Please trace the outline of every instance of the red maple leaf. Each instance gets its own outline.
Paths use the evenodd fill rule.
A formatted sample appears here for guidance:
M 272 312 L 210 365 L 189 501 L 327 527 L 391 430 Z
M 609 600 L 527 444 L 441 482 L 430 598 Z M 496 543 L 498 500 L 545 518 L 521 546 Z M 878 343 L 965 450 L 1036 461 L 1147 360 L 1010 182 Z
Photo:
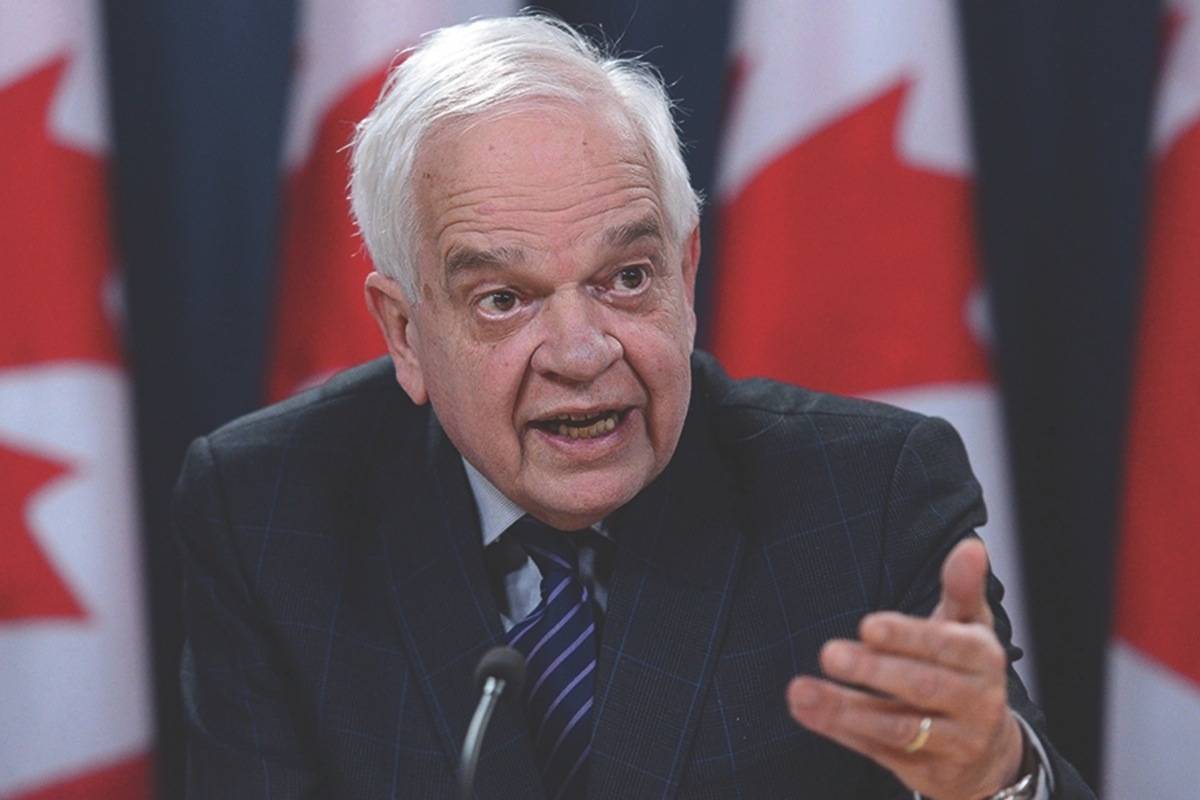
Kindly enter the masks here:
M 59 618 L 80 619 L 86 617 L 86 612 L 46 558 L 28 526 L 32 499 L 47 483 L 70 472 L 67 466 L 27 452 L 19 451 L 0 444 L 0 501 L 0 538 L 3 554 L 0 564 L 0 622 L 31 619 Z
M 284 195 L 283 254 L 268 374 L 268 396 L 275 401 L 330 373 L 383 354 L 384 345 L 363 298 L 363 281 L 373 266 L 355 227 L 346 195 L 349 172 L 349 153 L 345 148 L 357 124 L 370 111 L 382 87 L 387 70 L 381 70 L 364 77 L 322 116 L 309 160 L 288 179 Z
M 1200 514 L 1200 453 L 1200 420 L 1194 409 L 1200 386 L 1200 274 L 1195 267 L 1200 248 L 1200 124 L 1199 115 L 1180 132 L 1155 166 L 1150 207 L 1150 228 L 1131 409 L 1126 491 L 1119 556 L 1117 560 L 1119 597 L 1115 626 L 1118 635 L 1169 668 L 1200 685 L 1200 653 L 1195 628 L 1200 590 L 1193 573 L 1200 560 L 1200 541 L 1193 529 Z
M 904 80 L 803 139 L 760 171 L 724 209 L 720 217 L 713 348 L 733 374 L 768 376 L 829 391 L 861 393 L 932 383 L 989 380 L 988 357 L 966 324 L 968 298 L 979 277 L 968 179 L 908 165 L 896 157 L 897 120 L 910 85 Z
M 113 363 L 117 362 L 117 335 L 103 308 L 102 290 L 112 264 L 105 161 L 57 142 L 50 133 L 50 106 L 68 60 L 63 56 L 0 89 L 0 117 L 3 121 L 4 143 L 0 150 L 0 174 L 5 176 L 5 191 L 0 194 L 0 250 L 5 260 L 5 285 L 0 301 L 0 368 L 55 359 L 80 359 Z

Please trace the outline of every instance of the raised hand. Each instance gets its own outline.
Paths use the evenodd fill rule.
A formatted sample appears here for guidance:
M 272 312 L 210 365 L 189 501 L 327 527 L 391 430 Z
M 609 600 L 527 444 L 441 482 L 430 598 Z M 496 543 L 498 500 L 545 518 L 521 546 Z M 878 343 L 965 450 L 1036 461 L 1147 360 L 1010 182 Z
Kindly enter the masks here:
M 974 538 L 958 543 L 942 566 L 942 598 L 929 619 L 892 612 L 877 612 L 864 617 L 859 628 L 860 641 L 831 639 L 822 649 L 819 663 L 830 680 L 807 676 L 795 677 L 786 690 L 790 713 L 799 723 L 876 761 L 910 788 L 936 800 L 978 800 L 1016 781 L 1023 750 L 1021 729 L 1007 703 L 1007 657 L 993 630 L 993 618 L 985 596 L 987 558 L 983 543 Z

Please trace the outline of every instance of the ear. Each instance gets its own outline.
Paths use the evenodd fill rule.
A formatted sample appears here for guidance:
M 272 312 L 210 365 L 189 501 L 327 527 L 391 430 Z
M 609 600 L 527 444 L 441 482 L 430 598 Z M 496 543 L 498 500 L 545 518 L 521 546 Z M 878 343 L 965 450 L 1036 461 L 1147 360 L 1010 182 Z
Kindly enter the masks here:
M 695 302 L 695 293 L 698 269 L 701 252 L 701 241 L 699 224 L 697 224 L 683 243 L 682 254 L 682 276 L 691 320 L 692 338 L 694 339 L 696 327 Z
M 417 332 L 412 315 L 413 308 L 406 294 L 398 282 L 374 270 L 367 277 L 364 289 L 368 308 L 381 330 L 393 363 L 397 380 L 415 404 L 421 405 L 429 401 L 418 353 Z
M 698 223 L 683 242 L 681 257 L 684 285 L 689 304 L 694 307 L 695 301 L 695 290 L 699 261 L 701 252 L 700 229 Z

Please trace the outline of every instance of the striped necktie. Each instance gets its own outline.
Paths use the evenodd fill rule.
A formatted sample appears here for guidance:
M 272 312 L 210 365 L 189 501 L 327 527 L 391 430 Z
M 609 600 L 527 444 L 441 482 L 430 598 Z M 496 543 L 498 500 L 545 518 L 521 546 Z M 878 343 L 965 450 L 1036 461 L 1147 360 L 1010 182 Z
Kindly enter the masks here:
M 562 533 L 525 515 L 505 532 L 519 542 L 540 569 L 542 600 L 530 614 L 507 633 L 507 642 L 524 654 L 527 660 L 525 703 L 536 756 L 549 800 L 583 798 L 592 731 L 591 724 L 597 649 L 596 628 L 590 594 L 578 575 L 577 549 L 573 540 L 580 534 Z

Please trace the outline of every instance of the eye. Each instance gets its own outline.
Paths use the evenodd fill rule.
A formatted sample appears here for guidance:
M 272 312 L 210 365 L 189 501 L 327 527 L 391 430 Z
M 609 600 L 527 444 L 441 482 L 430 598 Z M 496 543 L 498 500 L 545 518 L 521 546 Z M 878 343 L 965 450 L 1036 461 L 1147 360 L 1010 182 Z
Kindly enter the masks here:
M 479 301 L 479 306 L 486 315 L 493 316 L 501 316 L 509 313 L 516 308 L 518 301 L 517 295 L 513 291 L 503 290 L 498 290 L 487 293 Z
M 642 265 L 624 267 L 618 271 L 614 283 L 614 289 L 630 294 L 639 292 L 647 282 L 649 278 L 648 270 Z

